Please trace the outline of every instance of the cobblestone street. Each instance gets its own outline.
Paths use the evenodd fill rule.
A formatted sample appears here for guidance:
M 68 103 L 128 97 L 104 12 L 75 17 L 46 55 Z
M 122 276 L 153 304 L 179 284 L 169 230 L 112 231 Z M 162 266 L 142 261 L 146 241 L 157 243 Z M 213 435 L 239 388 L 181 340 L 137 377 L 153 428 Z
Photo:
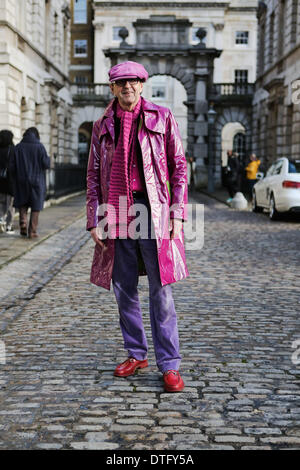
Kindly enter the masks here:
M 198 200 L 205 204 L 205 237 L 203 250 L 186 252 L 190 278 L 172 285 L 179 324 L 182 360 L 181 371 L 186 387 L 182 393 L 164 393 L 162 378 L 156 367 L 148 312 L 148 290 L 146 277 L 141 277 L 139 286 L 145 326 L 149 343 L 149 367 L 128 378 L 113 377 L 116 364 L 126 359 L 113 291 L 108 292 L 89 283 L 93 244 L 85 230 L 85 217 L 76 220 L 0 270 L 1 295 L 0 304 L 0 341 L 5 345 L 6 362 L 0 360 L 0 449 L 109 449 L 113 450 L 264 449 L 300 449 L 300 364 L 292 360 L 294 342 L 300 339 L 299 312 L 299 273 L 300 223 L 294 220 L 271 222 L 266 214 L 255 214 L 249 211 L 235 211 L 208 196 L 200 195 Z

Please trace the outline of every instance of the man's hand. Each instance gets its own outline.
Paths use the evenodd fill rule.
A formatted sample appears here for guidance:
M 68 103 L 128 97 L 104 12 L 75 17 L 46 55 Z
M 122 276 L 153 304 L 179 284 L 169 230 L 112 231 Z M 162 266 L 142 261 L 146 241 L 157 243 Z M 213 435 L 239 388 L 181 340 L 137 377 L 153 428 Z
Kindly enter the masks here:
M 173 240 L 174 238 L 178 238 L 179 235 L 182 229 L 182 220 L 180 219 L 171 219 L 171 228 L 170 239 Z
M 107 250 L 107 246 L 105 246 L 104 241 L 102 241 L 100 237 L 101 237 L 101 233 L 98 227 L 92 228 L 90 232 L 94 242 L 99 245 L 99 246 L 105 250 L 106 248 Z

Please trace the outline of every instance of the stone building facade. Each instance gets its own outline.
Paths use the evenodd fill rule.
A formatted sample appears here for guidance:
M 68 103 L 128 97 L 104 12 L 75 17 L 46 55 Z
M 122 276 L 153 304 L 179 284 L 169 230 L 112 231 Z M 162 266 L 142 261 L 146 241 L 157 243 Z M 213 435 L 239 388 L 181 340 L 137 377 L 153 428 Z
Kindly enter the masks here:
M 300 101 L 299 97 L 300 81 L 300 0 L 267 0 L 259 2 L 258 17 L 258 62 L 256 88 L 253 103 L 253 149 L 263 161 L 266 168 L 277 158 L 283 156 L 300 159 Z
M 70 71 L 69 75 L 72 83 L 93 83 L 94 79 L 94 38 L 93 15 L 93 9 L 92 0 L 71 0 L 71 38 Z
M 31 126 L 36 126 L 40 132 L 41 140 L 45 146 L 51 158 L 51 165 L 66 163 L 77 163 L 77 147 L 76 142 L 77 130 L 73 126 L 73 117 L 72 98 L 69 81 L 70 51 L 70 0 L 2 0 L 0 7 L 0 128 L 10 129 L 14 134 L 14 143 L 19 142 L 25 129 Z

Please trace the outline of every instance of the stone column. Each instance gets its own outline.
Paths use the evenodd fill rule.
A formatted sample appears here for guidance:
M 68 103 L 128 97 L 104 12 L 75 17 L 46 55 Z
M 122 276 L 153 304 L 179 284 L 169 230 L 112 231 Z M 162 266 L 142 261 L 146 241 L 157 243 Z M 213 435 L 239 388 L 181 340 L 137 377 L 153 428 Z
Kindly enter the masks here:
M 207 94 L 207 82 L 208 72 L 205 66 L 205 60 L 203 56 L 197 60 L 197 72 L 195 73 L 196 91 L 196 98 L 194 108 L 194 112 L 195 116 L 193 133 L 194 137 L 193 154 L 196 160 L 196 175 L 197 187 L 205 186 L 207 182 L 207 169 L 205 162 L 207 158 L 208 152 L 207 140 L 208 130 L 206 115 L 208 107 L 206 96 Z
M 41 99 L 36 112 L 36 119 L 37 125 L 40 120 L 40 125 L 39 127 L 41 140 L 45 147 L 48 154 L 51 158 L 51 165 L 53 164 L 51 144 L 51 97 L 50 93 L 49 86 L 40 86 Z
M 39 50 L 44 51 L 44 37 L 45 33 L 44 29 L 45 17 L 45 5 L 38 0 L 33 0 L 32 9 L 32 38 L 33 42 Z
M 104 23 L 99 23 L 95 21 L 94 26 L 95 30 L 94 31 L 94 83 L 104 83 L 108 81 L 107 74 L 107 69 L 105 66 L 107 60 L 103 52 L 102 45 L 105 41 L 104 40 Z

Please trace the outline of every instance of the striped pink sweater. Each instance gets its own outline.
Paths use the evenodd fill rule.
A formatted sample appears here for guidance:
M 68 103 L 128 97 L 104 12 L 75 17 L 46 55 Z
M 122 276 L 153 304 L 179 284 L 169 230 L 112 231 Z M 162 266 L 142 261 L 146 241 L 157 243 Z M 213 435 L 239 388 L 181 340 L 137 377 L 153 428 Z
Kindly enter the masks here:
M 120 134 L 113 159 L 110 180 L 108 203 L 108 222 L 111 227 L 116 223 L 116 230 L 111 232 L 110 236 L 113 238 L 118 236 L 127 237 L 128 225 L 132 219 L 128 214 L 128 210 L 133 202 L 130 187 L 129 174 L 129 170 L 136 147 L 135 145 L 137 132 L 138 120 L 141 108 L 141 98 L 132 112 L 123 110 L 117 101 L 117 117 L 121 118 Z M 110 209 L 111 205 L 114 209 L 114 215 Z

